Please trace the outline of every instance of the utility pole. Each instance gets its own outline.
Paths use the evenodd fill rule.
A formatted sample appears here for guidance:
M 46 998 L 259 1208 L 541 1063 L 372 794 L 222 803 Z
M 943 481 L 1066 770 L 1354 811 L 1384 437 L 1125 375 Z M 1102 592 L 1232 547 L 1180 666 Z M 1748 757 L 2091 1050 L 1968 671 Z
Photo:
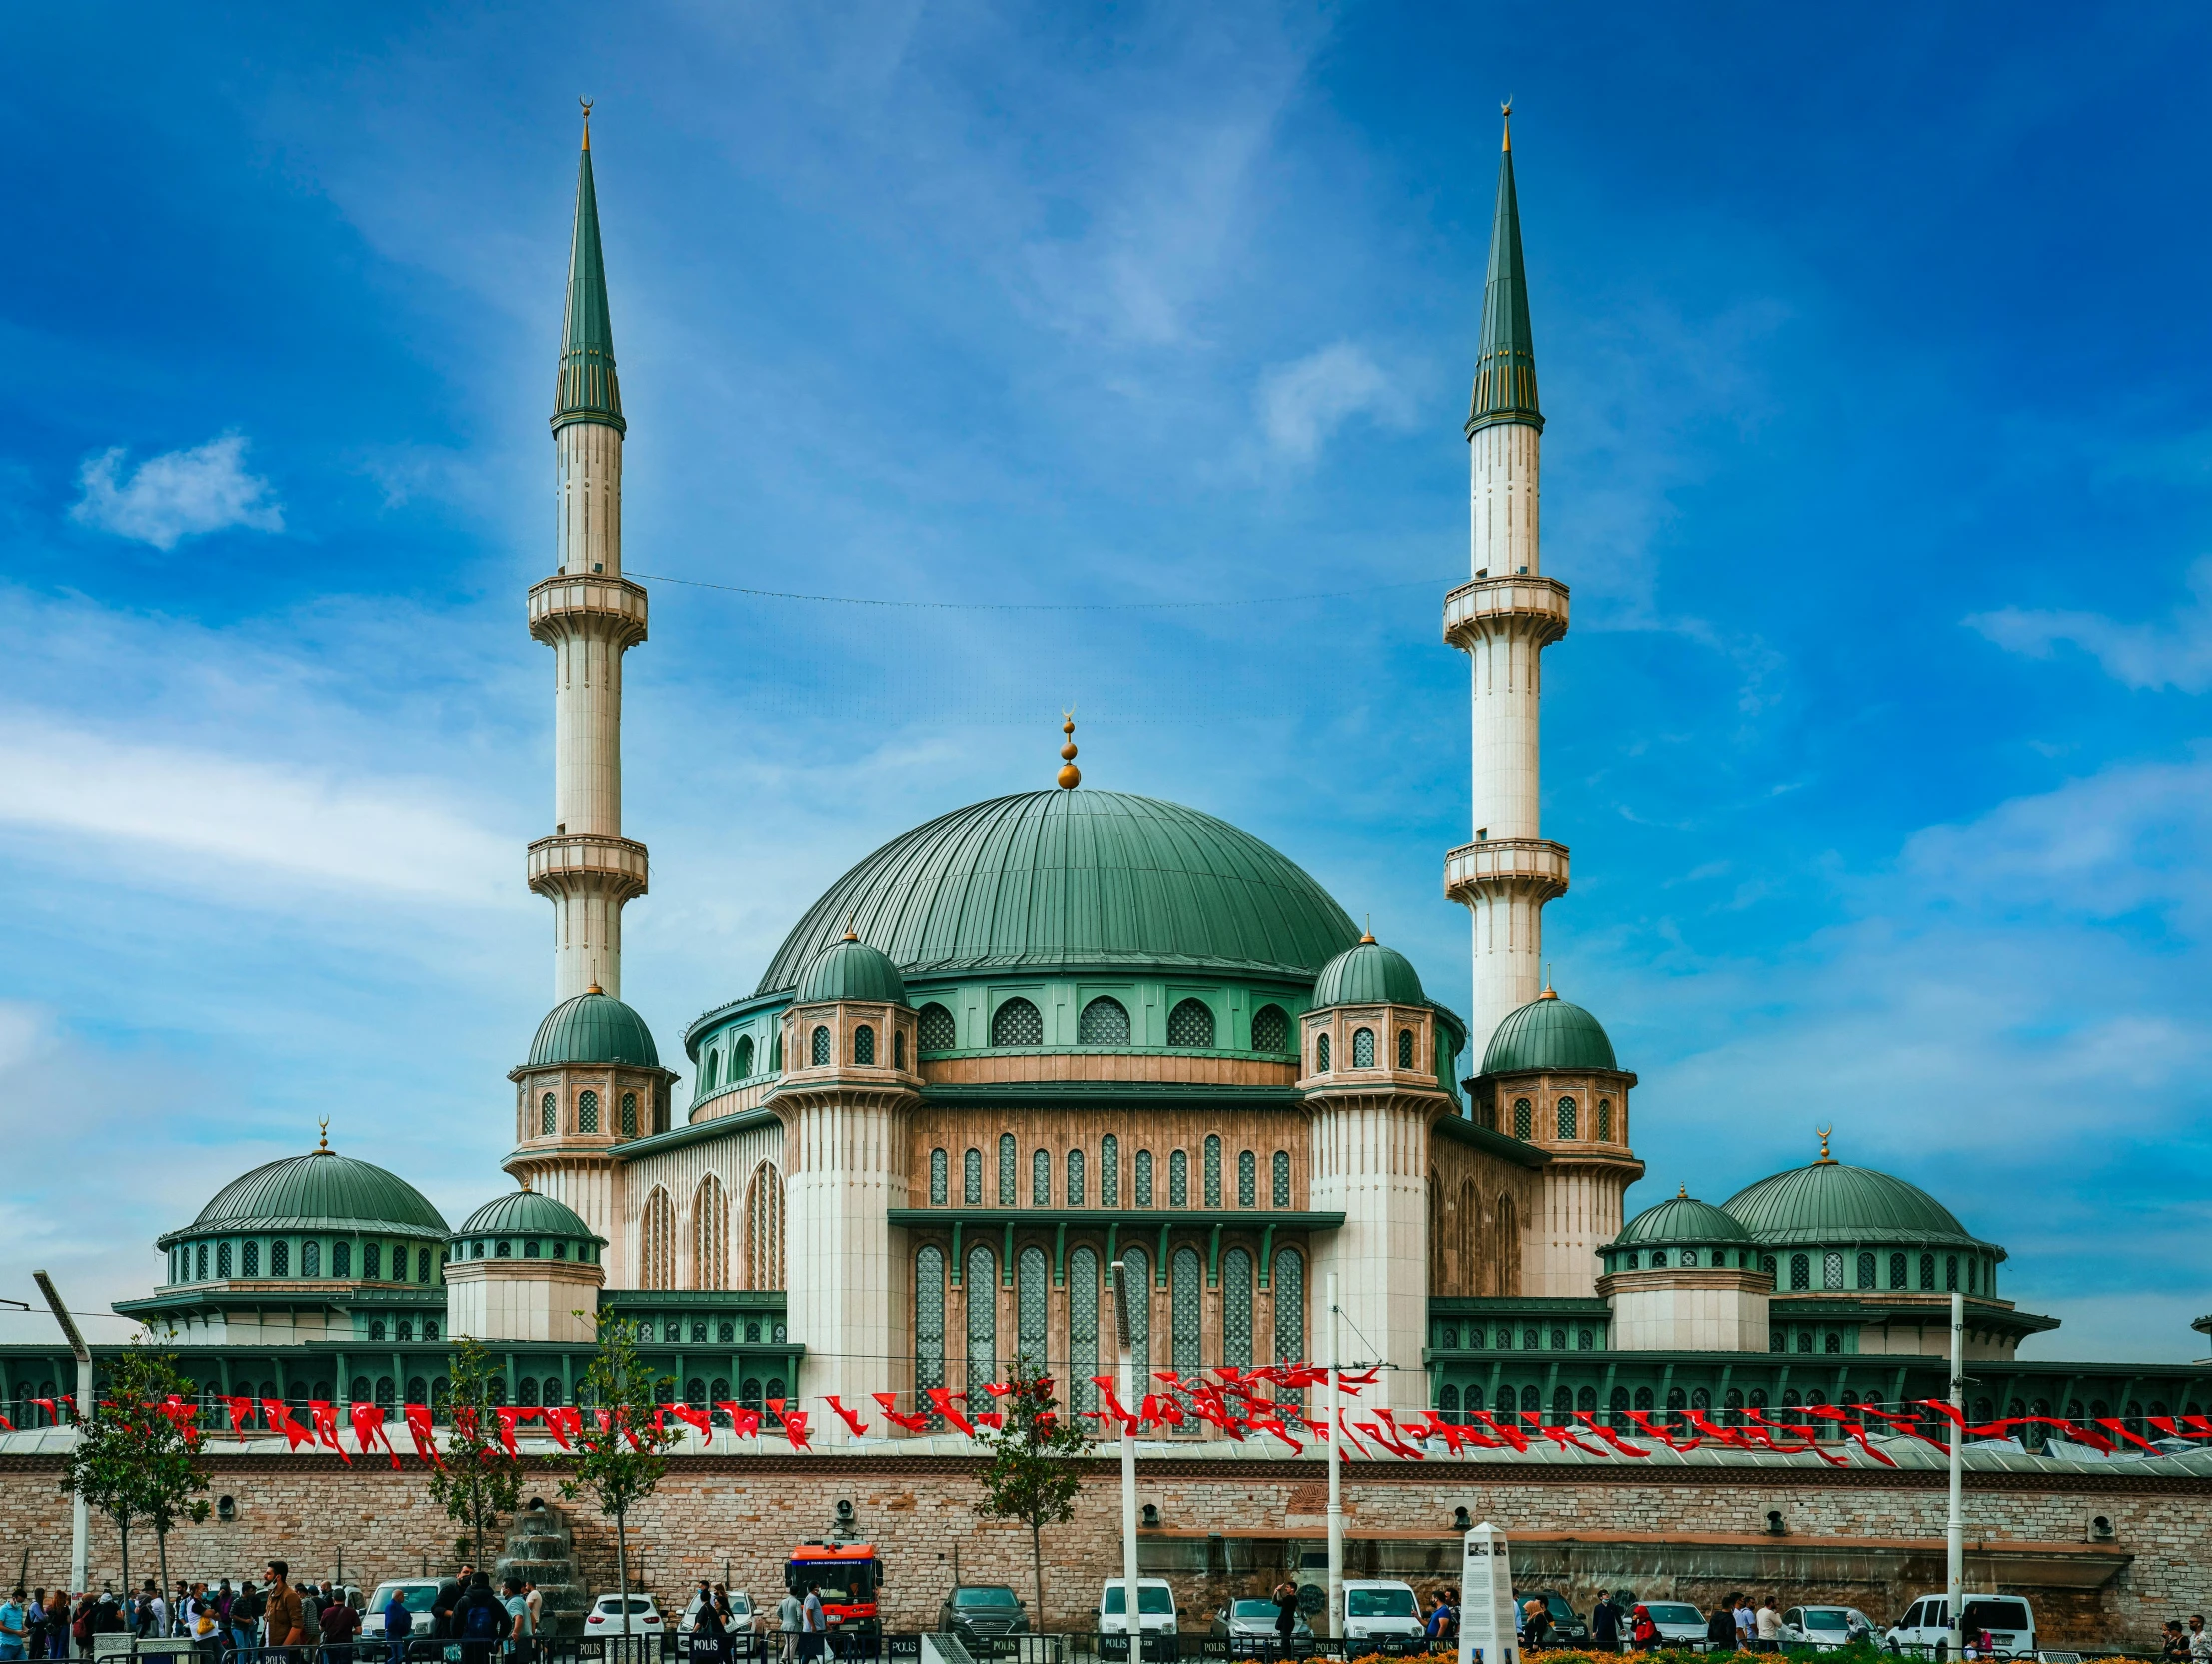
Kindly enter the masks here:
M 1327 1498 L 1328 1566 L 1328 1634 L 1333 1638 L 1343 1635 L 1343 1519 L 1341 1489 L 1342 1454 L 1339 1373 L 1339 1314 L 1336 1273 L 1332 1270 L 1326 1276 L 1327 1325 L 1328 1455 L 1329 1476 Z
M 1139 1603 L 1134 1433 L 1127 1419 L 1121 1421 L 1120 1454 L 1123 1574 L 1130 1664 L 1141 1664 L 1143 1639 Z M 1125 1262 L 1117 1260 L 1113 1263 L 1119 1392 L 1125 1408 L 1136 1388 Z
M 1947 1577 L 1948 1650 L 1951 1660 L 1962 1658 L 1963 1536 L 1962 1485 L 1964 1346 L 1963 1295 L 1955 1290 L 1950 1297 L 1951 1335 L 1951 1360 L 1949 1401 L 1954 1413 L 1948 1461 Z
M 46 1270 L 36 1270 L 33 1279 L 49 1305 L 75 1357 L 78 1372 L 77 1415 L 79 1429 L 88 1422 L 94 1408 L 93 1365 L 90 1350 Z M 82 1592 L 88 1588 L 88 1511 L 85 1497 L 81 1490 L 72 1495 L 71 1589 Z

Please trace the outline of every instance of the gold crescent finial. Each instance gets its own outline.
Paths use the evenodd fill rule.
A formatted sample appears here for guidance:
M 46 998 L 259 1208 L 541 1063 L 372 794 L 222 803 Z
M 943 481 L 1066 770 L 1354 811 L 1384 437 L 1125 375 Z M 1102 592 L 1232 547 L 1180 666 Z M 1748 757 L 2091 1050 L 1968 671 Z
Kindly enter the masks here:
M 1686 1182 L 1679 1184 L 1678 1193 L 1678 1199 L 1687 1199 Z
M 327 1139 L 327 1131 L 329 1123 L 328 1116 L 319 1118 L 319 1140 L 318 1153 L 329 1153 L 329 1147 Z
M 582 149 L 588 152 L 590 147 L 589 138 L 589 120 L 594 100 L 581 98 L 579 100 L 583 115 L 583 132 Z
M 1075 728 L 1073 707 L 1064 710 L 1063 735 L 1068 737 L 1060 753 L 1065 762 L 1057 776 L 1057 785 L 1064 790 L 1072 790 L 1081 783 L 1081 773 L 1074 760 L 1078 754 L 1078 749 L 1072 738 Z
M 1830 1126 L 1816 1129 L 1820 1140 L 1820 1149 L 1816 1164 L 1836 1164 L 1830 1153 L 1829 1144 L 1832 1127 L 1832 1122 Z
M 529 1193 L 532 1189 L 530 1174 L 526 1171 L 518 1175 L 518 1181 L 522 1192 Z
M 1501 115 L 1504 127 L 1502 148 L 1504 152 L 1510 153 L 1510 118 L 1512 111 L 1512 99 L 1509 95 L 1501 104 Z

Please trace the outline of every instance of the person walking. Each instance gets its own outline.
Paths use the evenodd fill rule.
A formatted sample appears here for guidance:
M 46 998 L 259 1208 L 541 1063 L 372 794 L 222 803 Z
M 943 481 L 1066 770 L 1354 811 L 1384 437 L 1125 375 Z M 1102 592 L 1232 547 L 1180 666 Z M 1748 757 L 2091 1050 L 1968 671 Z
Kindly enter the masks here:
M 0 1660 L 20 1660 L 28 1657 L 29 1621 L 25 1604 L 25 1590 L 16 1587 L 0 1604 Z
M 1275 1608 L 1274 1630 L 1278 1658 L 1289 1655 L 1299 1619 L 1299 1595 L 1293 1582 L 1279 1581 L 1270 1592 L 1270 1598 Z
M 506 1641 L 503 1648 L 504 1657 L 518 1664 L 528 1664 L 534 1647 L 535 1628 L 532 1611 L 522 1578 L 510 1574 L 504 1581 L 504 1608 L 509 1621 Z
M 535 1637 L 543 1631 L 543 1597 L 534 1580 L 523 1579 L 523 1595 L 528 1607 L 531 1636 Z
M 778 1607 L 778 1621 L 780 1641 L 780 1654 L 783 1664 L 795 1664 L 798 1654 L 799 1638 L 803 1623 L 803 1606 L 794 1589 L 788 1588 Z
M 1736 1645 L 1738 1651 L 1755 1651 L 1756 1633 L 1756 1616 L 1751 1606 L 1748 1594 L 1740 1592 L 1730 1597 L 1737 1632 Z
M 2160 1656 L 2163 1664 L 2189 1664 L 2190 1653 L 2188 1639 L 2179 1620 L 2168 1620 L 2162 1625 Z M 0 1624 L 4 1624 L 5 1608 L 0 1606 Z
M 1660 1638 L 1656 1625 L 1649 1612 L 1647 1605 L 1638 1602 L 1632 1606 L 1630 1635 L 1633 1647 L 1638 1651 L 1653 1651 L 1659 1646 Z
M 262 1593 L 248 1584 L 233 1594 L 229 1603 L 228 1620 L 233 1646 L 243 1655 L 250 1657 L 261 1641 L 262 1623 L 266 1602 Z
M 2194 1664 L 2212 1664 L 2212 1631 L 2207 1631 L 2205 1615 L 2193 1614 L 2188 1621 L 2188 1638 L 2191 1658 Z
M 47 1591 L 42 1587 L 33 1589 L 25 1607 L 27 1657 L 38 1659 L 44 1657 L 48 1631 L 46 1604 Z
M 1544 1645 L 1552 1624 L 1545 1602 L 1541 1597 L 1531 1597 L 1523 1603 L 1521 1610 L 1521 1633 L 1523 1649 L 1527 1651 L 1540 1650 Z
M 285 1649 L 284 1658 L 297 1664 L 298 1655 L 289 1650 L 302 1646 L 307 1640 L 305 1611 L 300 1595 L 290 1584 L 288 1561 L 272 1560 L 267 1563 L 264 1580 L 268 1592 L 263 1609 L 263 1629 L 270 1647 Z
M 1762 1597 L 1760 1605 L 1755 1615 L 1757 1630 L 1757 1650 L 1764 1652 L 1776 1652 L 1780 1650 L 1780 1614 L 1775 1604 L 1775 1598 L 1770 1594 Z
M 819 1659 L 826 1655 L 828 1625 L 826 1612 L 818 1589 L 810 1587 L 805 1598 L 802 1609 L 802 1658 Z
M 1591 1622 L 1593 1648 L 1602 1651 L 1619 1651 L 1619 1629 L 1622 1612 L 1611 1591 L 1601 1591 L 1599 1599 L 1592 1610 Z
M 414 1614 L 407 1606 L 402 1591 L 395 1587 L 382 1614 L 382 1634 L 390 1649 L 389 1664 L 405 1664 L 407 1644 L 413 1629 Z
M 1725 1652 L 1735 1650 L 1736 1628 L 1731 1596 L 1729 1601 L 1716 1605 L 1708 1621 L 1706 1642 L 1708 1651 Z

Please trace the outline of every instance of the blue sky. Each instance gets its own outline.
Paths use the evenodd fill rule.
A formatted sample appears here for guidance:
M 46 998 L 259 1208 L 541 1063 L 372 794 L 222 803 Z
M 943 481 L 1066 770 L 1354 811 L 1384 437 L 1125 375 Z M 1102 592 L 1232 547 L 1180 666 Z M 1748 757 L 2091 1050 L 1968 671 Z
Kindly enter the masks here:
M 522 888 L 522 844 L 548 829 L 550 660 L 523 630 L 522 592 L 552 559 L 550 405 L 581 93 L 596 98 L 595 155 L 627 415 L 627 556 L 636 570 L 754 588 L 930 602 L 1246 602 L 1158 611 L 957 612 L 800 604 L 656 584 L 652 641 L 629 658 L 628 829 L 654 849 L 654 893 L 630 910 L 626 989 L 672 1052 L 692 1014 L 748 989 L 803 903 L 876 843 L 945 807 L 1049 782 L 1061 704 L 1077 703 L 1087 780 L 1198 804 L 1278 843 L 1464 1006 L 1465 919 L 1440 897 L 1441 853 L 1468 835 L 1464 663 L 1437 639 L 1442 590 L 1466 571 L 1464 407 L 1494 184 L 1497 99 L 1510 93 L 1545 407 L 1545 566 L 1574 587 L 1574 632 L 1547 656 L 1545 831 L 1574 847 L 1575 888 L 1547 918 L 1560 988 L 1599 1012 L 1635 1070 L 1645 1205 L 1683 1184 L 1709 1200 L 1810 1155 L 1832 1121 L 1839 1155 L 1911 1176 L 2012 1252 L 2006 1293 L 2066 1321 L 2030 1355 L 2167 1359 L 2201 1354 L 2212 863 L 2212 455 L 2201 9 L 1088 7 L 381 7 L 374 16 L 113 7 L 11 12 L 0 28 L 26 76 L 0 113 L 12 160 L 1 442 L 0 1090 L 12 1136 L 0 1287 L 50 1264 L 81 1308 L 144 1289 L 159 1267 L 146 1244 L 237 1172 L 314 1140 L 390 1163 L 455 1217 L 502 1186 L 512 1067 L 551 996 L 549 910 Z

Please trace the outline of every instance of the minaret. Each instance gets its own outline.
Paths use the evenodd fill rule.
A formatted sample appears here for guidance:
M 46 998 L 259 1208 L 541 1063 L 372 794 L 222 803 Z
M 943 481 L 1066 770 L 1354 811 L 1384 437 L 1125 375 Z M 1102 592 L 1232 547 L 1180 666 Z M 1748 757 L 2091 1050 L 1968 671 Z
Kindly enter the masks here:
M 557 452 L 557 571 L 529 591 L 529 631 L 555 651 L 554 833 L 528 846 L 528 884 L 556 907 L 556 1001 L 567 1000 L 594 986 L 621 997 L 621 908 L 647 889 L 647 848 L 622 836 L 620 722 L 623 654 L 647 638 L 647 595 L 642 587 L 621 577 L 621 462 L 625 425 L 620 406 L 590 149 L 587 105 L 577 193 L 564 333 L 552 426 Z
M 1473 971 L 1469 1034 L 1477 1058 L 1500 1019 L 1536 997 L 1541 987 L 1541 910 L 1567 888 L 1568 850 L 1538 834 L 1540 655 L 1568 629 L 1568 587 L 1541 574 L 1539 540 L 1540 413 L 1514 180 L 1508 108 L 1481 323 L 1481 342 L 1466 432 L 1471 462 L 1471 579 L 1447 596 L 1443 636 L 1472 659 L 1472 841 L 1447 855 L 1445 893 L 1471 909 Z

